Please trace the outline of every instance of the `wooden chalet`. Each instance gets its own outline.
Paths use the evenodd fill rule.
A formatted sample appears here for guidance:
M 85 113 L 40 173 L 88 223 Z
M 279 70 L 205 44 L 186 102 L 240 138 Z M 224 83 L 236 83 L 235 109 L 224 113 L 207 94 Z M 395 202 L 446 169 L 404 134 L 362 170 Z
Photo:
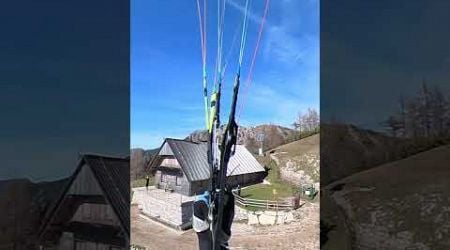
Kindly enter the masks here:
M 164 141 L 157 154 L 149 164 L 148 170 L 155 173 L 155 181 L 158 188 L 175 192 L 187 196 L 192 196 L 200 193 L 207 189 L 210 176 L 210 168 L 207 159 L 207 143 L 198 143 L 182 140 L 168 138 Z M 267 174 L 264 168 L 246 148 L 241 145 L 237 145 L 235 153 L 230 159 L 227 174 L 227 184 L 233 187 L 242 187 L 251 185 L 261 183 Z
M 88 154 L 84 154 L 81 158 L 75 171 L 52 208 L 47 212 L 42 225 L 38 233 L 40 249 L 61 249 L 78 250 L 85 249 L 110 250 L 129 249 L 130 225 L 130 213 L 129 158 L 121 158 Z

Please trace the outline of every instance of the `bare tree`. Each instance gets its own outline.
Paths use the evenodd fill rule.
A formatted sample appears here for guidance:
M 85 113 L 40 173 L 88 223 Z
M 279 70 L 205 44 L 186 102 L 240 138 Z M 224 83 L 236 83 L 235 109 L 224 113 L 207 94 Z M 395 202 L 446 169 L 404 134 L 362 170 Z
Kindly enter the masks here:
M 293 127 L 298 130 L 302 132 L 308 132 L 317 130 L 319 126 L 320 122 L 319 114 L 318 113 L 315 109 L 309 108 L 305 114 L 299 113 L 296 121 L 293 123 Z
M 443 94 L 442 90 L 435 86 L 431 91 L 424 79 L 421 87 L 416 96 L 406 99 L 402 97 L 400 99 L 400 110 L 399 114 L 395 114 L 388 117 L 384 124 L 392 133 L 395 136 L 414 138 L 431 138 L 448 137 L 450 128 L 449 98 Z
M 401 120 L 400 120 L 395 116 L 391 116 L 385 121 L 384 125 L 391 131 L 393 137 L 396 137 L 401 136 L 400 132 L 403 127 Z

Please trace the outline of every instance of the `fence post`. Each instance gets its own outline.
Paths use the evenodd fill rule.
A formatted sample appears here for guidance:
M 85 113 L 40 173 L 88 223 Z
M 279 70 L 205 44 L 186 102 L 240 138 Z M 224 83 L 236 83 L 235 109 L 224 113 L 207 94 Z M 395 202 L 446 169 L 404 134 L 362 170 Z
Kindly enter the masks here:
M 278 200 L 276 200 L 276 214 L 278 217 L 278 208 L 279 210 L 278 205 Z

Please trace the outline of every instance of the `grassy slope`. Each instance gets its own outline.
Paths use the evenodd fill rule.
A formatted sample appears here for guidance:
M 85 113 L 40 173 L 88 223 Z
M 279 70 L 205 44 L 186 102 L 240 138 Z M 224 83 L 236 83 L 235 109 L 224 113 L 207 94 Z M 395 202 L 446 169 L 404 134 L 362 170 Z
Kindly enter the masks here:
M 276 198 L 281 198 L 293 196 L 295 193 L 296 188 L 285 181 L 281 180 L 279 172 L 279 168 L 273 160 L 268 157 L 262 157 L 258 156 L 257 159 L 260 163 L 269 168 L 269 173 L 266 179 L 270 182 L 270 185 L 264 184 L 260 184 L 254 185 L 242 190 L 241 195 L 246 198 L 259 199 L 268 199 L 273 200 Z M 273 189 L 275 189 L 277 193 L 275 197 L 273 193 Z
M 280 166 L 277 165 L 275 161 L 268 156 L 260 157 L 262 156 L 256 156 L 257 160 L 263 165 L 269 168 L 269 173 L 266 179 L 270 182 L 270 185 L 264 184 L 260 184 L 254 185 L 242 190 L 241 195 L 246 198 L 270 200 L 294 196 L 298 193 L 299 189 L 287 182 L 281 179 L 280 174 Z M 280 161 L 280 165 L 284 165 L 289 160 L 297 162 L 300 168 L 305 171 L 305 173 L 312 176 L 314 181 L 318 181 L 320 176 L 316 173 L 318 169 L 312 169 L 312 166 L 305 164 L 299 159 L 304 154 L 310 154 L 319 155 L 319 134 L 316 134 L 297 141 L 291 142 L 273 149 L 269 152 L 279 153 L 284 152 L 281 154 L 276 155 Z M 275 197 L 273 193 L 274 188 L 277 193 Z
M 295 157 L 299 155 L 301 153 L 315 154 L 319 154 L 319 148 L 320 136 L 319 134 L 316 134 L 309 136 L 300 140 L 285 144 L 274 149 L 273 150 L 273 151 L 278 152 L 284 152 L 288 153 L 286 155 L 290 157 Z
M 297 170 L 303 170 L 306 175 L 309 175 L 314 182 L 319 182 L 320 177 L 319 172 L 319 165 L 315 166 L 308 161 L 307 157 L 314 157 L 319 158 L 320 151 L 319 150 L 320 138 L 320 134 L 315 134 L 297 141 L 286 144 L 276 148 L 270 152 L 277 153 L 276 157 L 279 159 L 281 166 L 285 166 L 288 161 L 294 162 L 297 167 Z
M 323 221 L 334 225 L 335 229 L 330 232 L 328 246 L 335 246 L 335 243 L 341 241 L 340 233 L 345 231 L 349 227 L 354 229 L 369 225 L 373 231 L 383 229 L 390 233 L 390 238 L 395 239 L 397 233 L 405 231 L 413 233 L 418 241 L 426 242 L 430 244 L 435 244 L 439 241 L 432 230 L 420 230 L 424 225 L 430 228 L 449 227 L 443 216 L 448 213 L 445 207 L 449 205 L 450 189 L 450 172 L 448 168 L 450 146 L 448 145 L 431 150 L 397 161 L 385 164 L 353 175 L 332 183 L 325 187 L 325 192 L 331 194 L 323 197 L 331 204 L 322 207 Z M 342 207 L 335 203 L 334 193 L 339 194 L 345 198 L 346 206 Z M 371 243 L 370 238 L 367 234 L 367 238 L 357 238 L 358 242 Z M 442 238 L 450 237 L 449 231 L 443 233 Z M 341 184 L 342 190 L 334 190 L 337 184 Z M 391 221 L 402 221 L 402 224 L 390 224 Z M 339 206 L 341 216 L 335 216 Z M 336 221 L 336 218 L 347 218 L 343 221 Z M 449 249 L 436 247 L 436 249 Z

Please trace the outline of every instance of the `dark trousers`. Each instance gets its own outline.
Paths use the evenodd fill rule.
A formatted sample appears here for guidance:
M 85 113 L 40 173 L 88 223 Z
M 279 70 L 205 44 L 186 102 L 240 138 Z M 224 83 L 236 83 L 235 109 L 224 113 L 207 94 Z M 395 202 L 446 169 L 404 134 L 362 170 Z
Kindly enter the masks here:
M 199 250 L 212 250 L 212 235 L 210 230 L 208 230 L 201 232 L 197 233 L 198 238 L 199 242 Z
M 210 230 L 208 230 L 198 233 L 197 234 L 199 242 L 199 250 L 212 250 L 212 235 Z M 220 249 L 222 250 L 226 250 L 227 248 L 221 246 Z M 227 246 L 229 245 L 227 244 L 226 244 Z

